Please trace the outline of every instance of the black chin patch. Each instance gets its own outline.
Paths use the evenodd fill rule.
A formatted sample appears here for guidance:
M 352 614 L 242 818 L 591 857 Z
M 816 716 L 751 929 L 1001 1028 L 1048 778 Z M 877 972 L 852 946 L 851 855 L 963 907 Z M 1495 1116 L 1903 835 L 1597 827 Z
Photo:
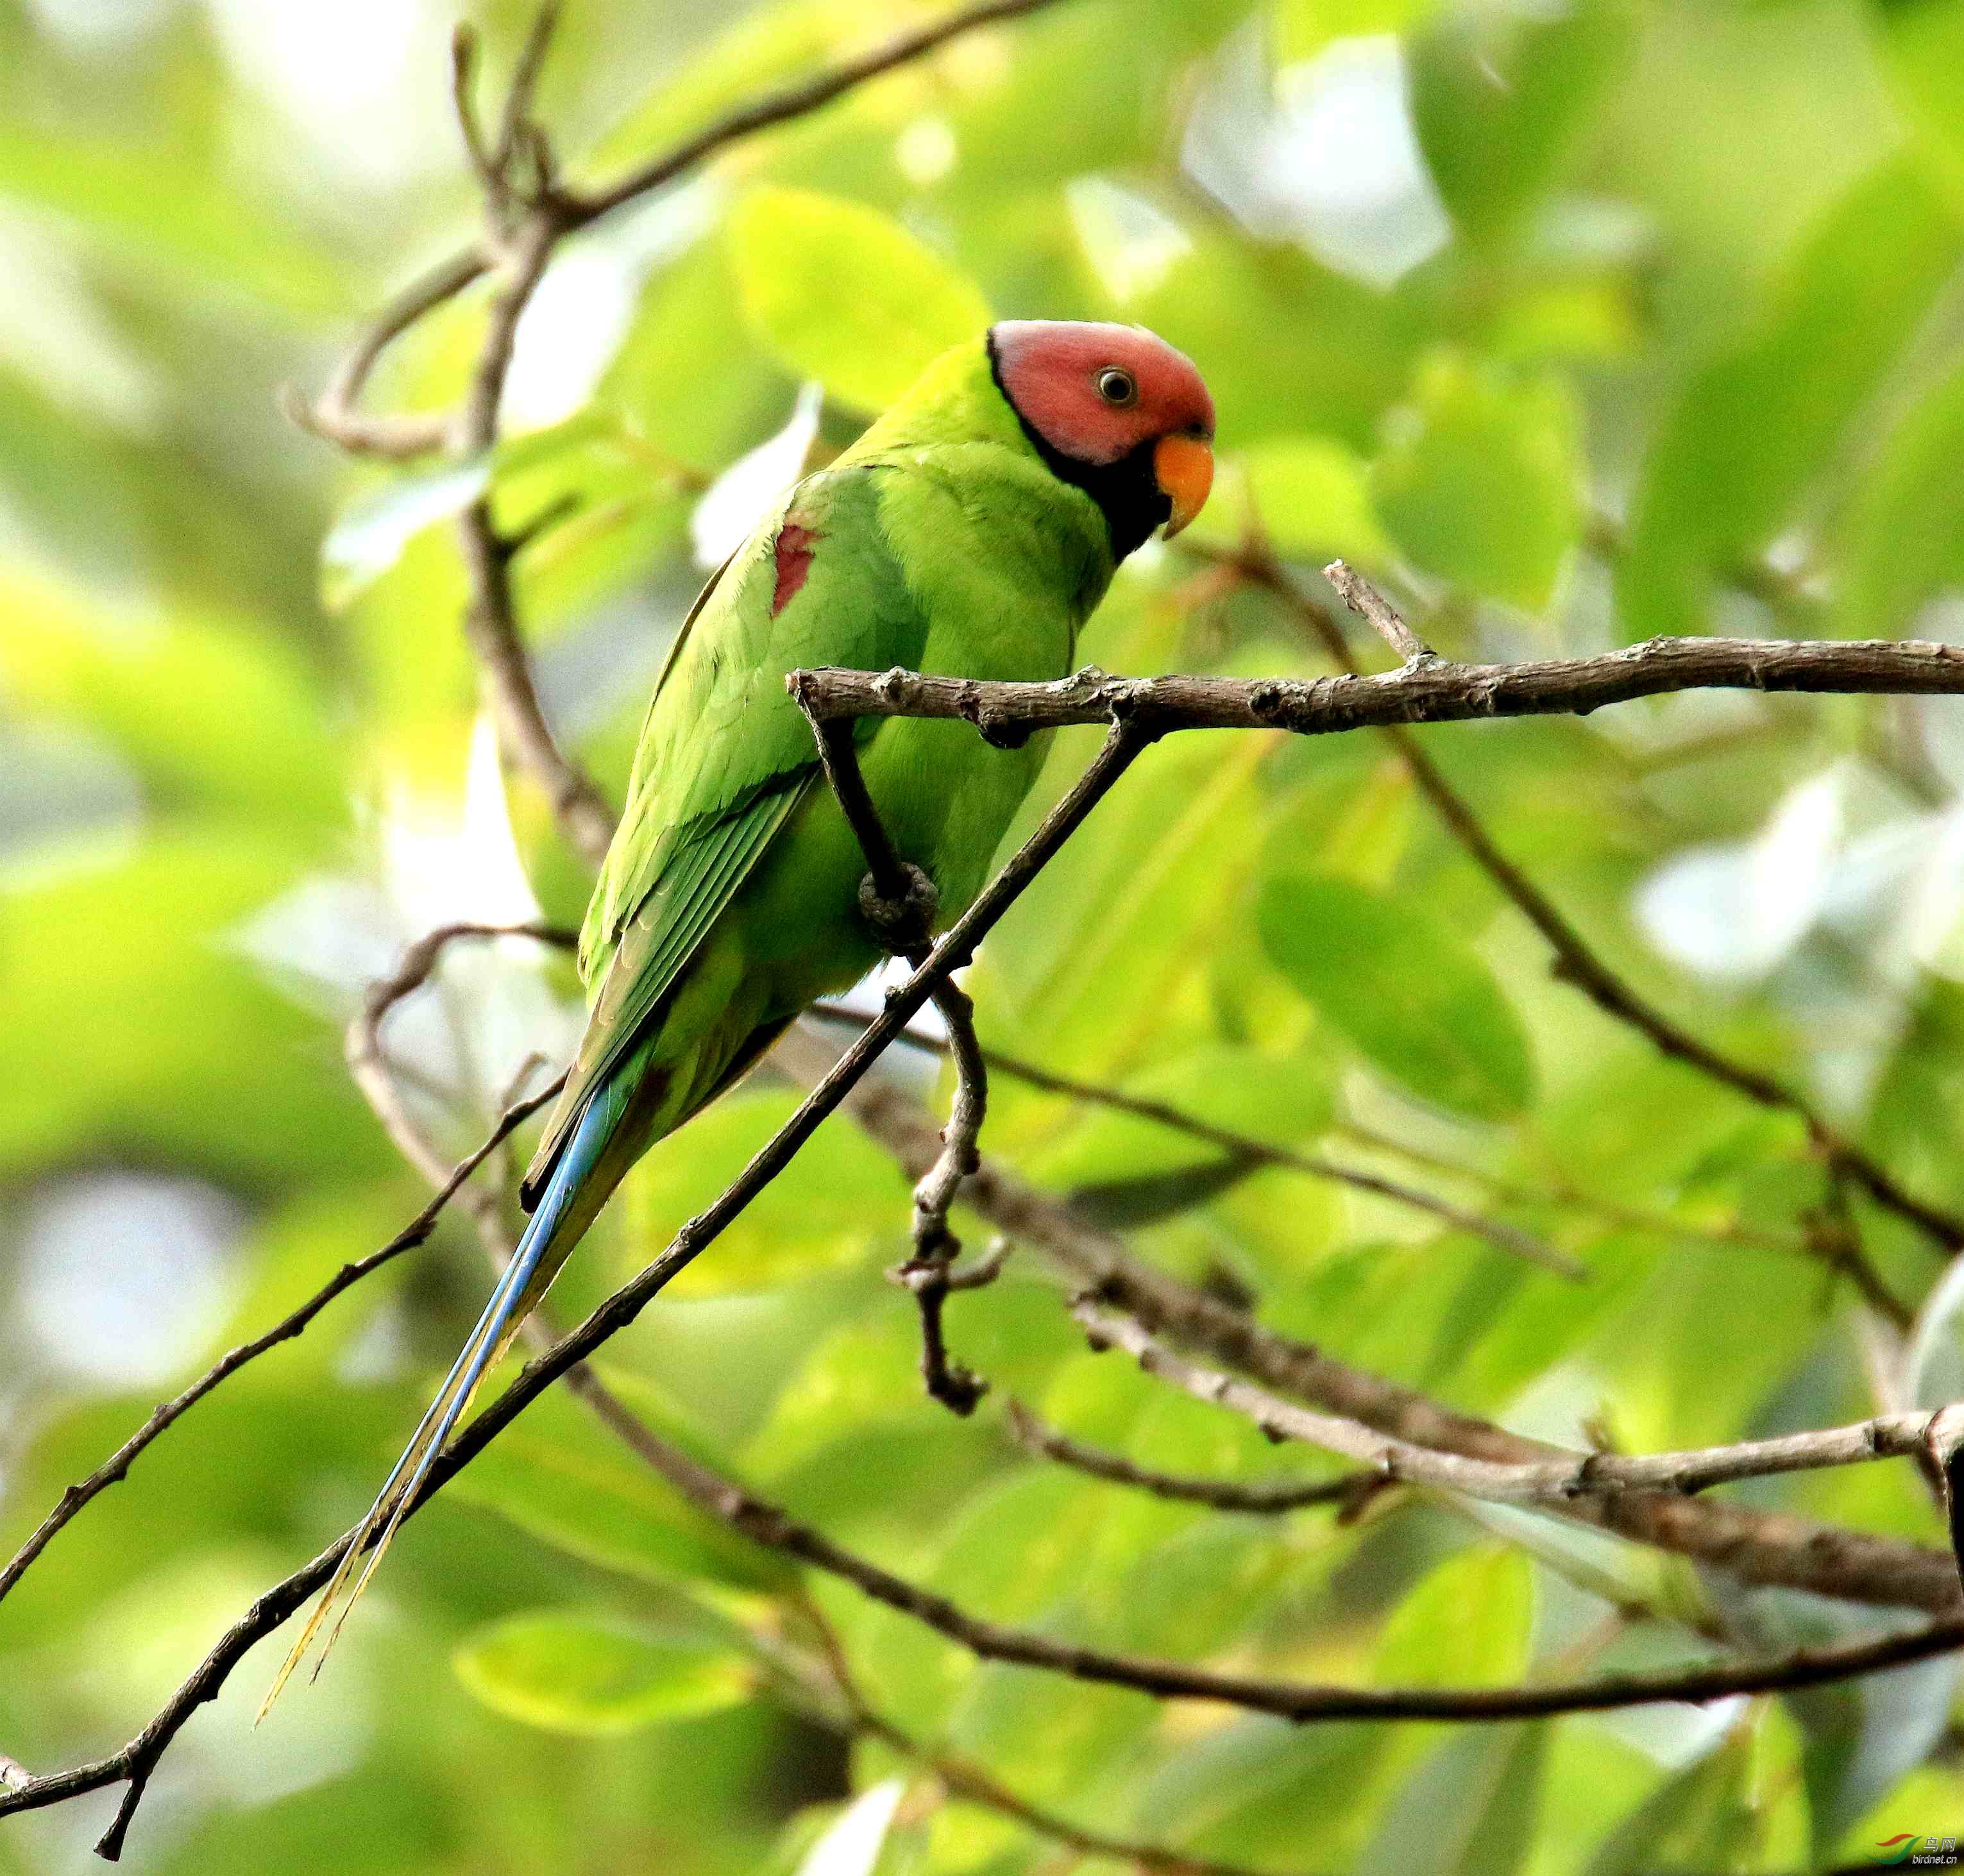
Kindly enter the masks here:
M 1146 441 L 1116 462 L 1104 465 L 1086 462 L 1057 451 L 1027 420 L 1003 384 L 993 329 L 987 335 L 987 348 L 993 380 L 1040 458 L 1058 479 L 1086 492 L 1098 505 L 1106 521 L 1114 561 L 1122 561 L 1171 517 L 1171 500 L 1158 486 L 1154 468 L 1154 443 Z

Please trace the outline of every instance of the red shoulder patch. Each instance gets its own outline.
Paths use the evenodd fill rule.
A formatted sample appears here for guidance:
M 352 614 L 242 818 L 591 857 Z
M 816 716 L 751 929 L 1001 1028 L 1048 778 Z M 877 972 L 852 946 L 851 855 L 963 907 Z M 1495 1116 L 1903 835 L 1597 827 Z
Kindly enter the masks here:
M 775 579 L 772 616 L 777 616 L 802 588 L 809 573 L 814 545 L 820 537 L 817 532 L 794 522 L 786 522 L 779 531 L 775 545 Z

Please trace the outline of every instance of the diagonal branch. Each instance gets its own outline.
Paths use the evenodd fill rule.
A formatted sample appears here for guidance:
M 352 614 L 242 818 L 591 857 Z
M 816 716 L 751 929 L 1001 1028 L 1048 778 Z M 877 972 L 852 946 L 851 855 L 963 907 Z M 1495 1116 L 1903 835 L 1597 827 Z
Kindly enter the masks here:
M 475 1172 L 521 1124 L 556 1096 L 557 1084 L 509 1105 L 484 1141 L 446 1173 L 438 1166 L 437 1191 L 412 1221 L 380 1249 L 343 1265 L 326 1284 L 287 1315 L 258 1336 L 233 1348 L 178 1395 L 159 1405 L 138 1429 L 86 1479 L 71 1485 L 0 1573 L 0 1598 L 4 1599 L 59 1530 L 103 1490 L 123 1480 L 140 1453 L 186 1412 L 238 1370 L 280 1343 L 297 1337 L 329 1304 L 372 1272 L 428 1239 L 443 1211 Z
M 907 980 L 891 993 L 887 1007 L 717 1199 L 684 1226 L 666 1251 L 543 1355 L 530 1361 L 509 1389 L 459 1432 L 438 1457 L 403 1515 L 412 1515 L 547 1387 L 563 1376 L 579 1388 L 573 1371 L 608 1339 L 629 1324 L 674 1275 L 708 1246 L 778 1174 L 929 996 L 934 985 L 984 937 L 1124 773 L 1151 736 L 1132 726 L 1115 723 L 1098 755 Z M 277 1627 L 332 1576 L 354 1533 L 351 1532 L 252 1605 L 146 1729 L 114 1756 L 0 1795 L 0 1814 L 43 1805 L 119 1781 L 127 1785 L 120 1807 L 97 1849 L 114 1861 L 156 1765 L 197 1707 L 213 1697 L 237 1661 L 258 1640 Z

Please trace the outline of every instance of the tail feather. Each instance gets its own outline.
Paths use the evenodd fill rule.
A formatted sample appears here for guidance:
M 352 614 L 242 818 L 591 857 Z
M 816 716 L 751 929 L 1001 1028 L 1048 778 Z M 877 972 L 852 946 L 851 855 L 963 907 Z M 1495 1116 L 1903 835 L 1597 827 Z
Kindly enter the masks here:
M 605 1150 L 619 1117 L 620 1103 L 605 1098 L 591 1101 L 573 1139 L 560 1157 L 517 1248 L 470 1336 L 371 1509 L 353 1534 L 330 1582 L 263 1700 L 257 1717 L 262 1720 L 305 1656 L 352 1579 L 353 1586 L 328 1634 L 313 1672 L 317 1676 L 350 1613 L 365 1589 L 448 1436 L 467 1411 L 479 1385 L 502 1354 L 583 1230 L 586 1218 L 573 1217 L 581 1188 Z

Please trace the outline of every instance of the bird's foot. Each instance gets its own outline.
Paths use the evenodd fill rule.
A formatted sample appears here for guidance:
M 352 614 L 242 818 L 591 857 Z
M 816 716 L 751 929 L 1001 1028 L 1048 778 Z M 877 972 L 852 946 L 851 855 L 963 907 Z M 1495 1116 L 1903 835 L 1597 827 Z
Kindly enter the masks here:
M 931 941 L 939 892 L 927 874 L 910 861 L 898 862 L 906 883 L 904 893 L 896 897 L 884 896 L 871 871 L 863 876 L 858 892 L 858 909 L 876 941 L 891 955 L 905 957 L 924 949 Z

